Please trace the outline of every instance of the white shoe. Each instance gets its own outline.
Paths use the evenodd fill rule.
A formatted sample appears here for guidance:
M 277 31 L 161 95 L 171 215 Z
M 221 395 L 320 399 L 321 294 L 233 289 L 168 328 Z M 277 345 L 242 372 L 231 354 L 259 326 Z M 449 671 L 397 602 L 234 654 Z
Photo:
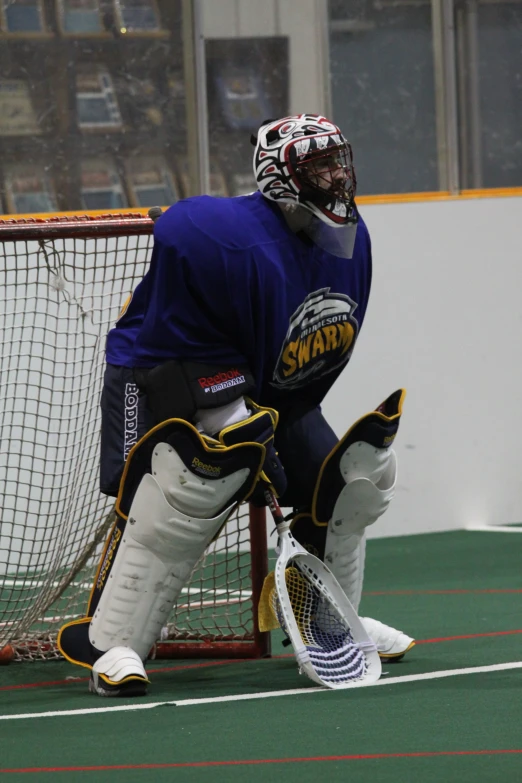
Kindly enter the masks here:
M 398 660 L 408 652 L 415 644 L 415 640 L 400 631 L 371 618 L 361 617 L 361 620 L 368 634 L 377 647 L 380 657 L 389 660 Z
M 149 682 L 141 659 L 137 653 L 130 648 L 121 646 L 117 646 L 108 650 L 93 664 L 89 686 L 89 692 L 102 696 L 140 696 L 146 694 Z

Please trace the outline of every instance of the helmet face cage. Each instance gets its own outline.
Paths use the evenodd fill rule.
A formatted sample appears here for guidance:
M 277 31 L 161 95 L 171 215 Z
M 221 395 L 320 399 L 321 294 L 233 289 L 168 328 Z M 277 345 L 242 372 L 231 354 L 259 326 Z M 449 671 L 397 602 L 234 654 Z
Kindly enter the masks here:
M 254 171 L 259 188 L 267 198 L 284 203 L 298 203 L 310 211 L 324 222 L 335 227 L 357 222 L 357 213 L 354 201 L 356 189 L 356 181 L 351 148 L 338 127 L 320 115 L 299 115 L 267 123 L 262 126 L 258 134 L 254 159 Z

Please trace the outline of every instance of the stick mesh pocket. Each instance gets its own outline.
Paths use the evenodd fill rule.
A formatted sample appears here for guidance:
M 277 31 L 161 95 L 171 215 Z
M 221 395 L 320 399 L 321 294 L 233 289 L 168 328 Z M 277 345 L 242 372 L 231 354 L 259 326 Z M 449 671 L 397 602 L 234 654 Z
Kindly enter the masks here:
M 307 564 L 295 562 L 285 569 L 285 579 L 291 606 L 302 641 L 307 651 L 312 665 L 319 676 L 326 684 L 354 681 L 363 678 L 367 670 L 367 662 L 363 649 L 355 643 L 349 626 L 336 608 L 324 584 Z M 271 594 L 272 609 L 277 616 L 283 630 L 288 633 L 276 589 Z

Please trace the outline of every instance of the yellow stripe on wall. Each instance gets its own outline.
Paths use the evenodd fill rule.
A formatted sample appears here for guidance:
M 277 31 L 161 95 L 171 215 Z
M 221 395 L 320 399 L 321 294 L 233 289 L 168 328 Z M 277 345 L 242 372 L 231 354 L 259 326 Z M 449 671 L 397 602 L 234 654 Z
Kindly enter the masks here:
M 147 211 L 138 211 L 134 209 L 115 208 L 114 210 L 81 210 L 58 212 L 19 214 L 10 214 L 0 215 L 0 220 L 38 219 L 49 219 L 55 217 L 65 217 L 80 216 L 97 217 L 109 215 L 118 215 L 139 218 L 144 218 L 148 216 Z
M 465 198 L 484 198 L 499 197 L 522 196 L 522 187 L 518 187 L 514 188 L 483 189 L 467 190 L 461 191 L 461 196 Z
M 384 204 L 422 202 L 426 202 L 446 200 L 455 200 L 475 198 L 518 197 L 522 196 L 522 187 L 515 188 L 500 188 L 463 190 L 456 194 L 452 194 L 447 191 L 443 191 L 397 194 L 389 194 L 365 196 L 359 196 L 356 198 L 357 204 Z
M 357 196 L 357 204 L 384 204 L 407 203 L 465 199 L 487 198 L 522 197 L 522 187 L 508 188 L 475 189 L 463 190 L 454 195 L 447 191 L 422 192 L 398 194 L 367 195 Z M 27 219 L 48 219 L 52 217 L 66 217 L 84 215 L 91 217 L 97 217 L 109 214 L 114 215 L 121 215 L 144 218 L 148 216 L 147 209 L 143 212 L 132 209 L 119 208 L 110 211 L 104 210 L 81 210 L 61 212 L 24 214 L 12 214 L 0 215 L 0 220 Z M 168 207 L 162 206 L 165 211 Z
M 435 192 L 409 193 L 401 194 L 364 195 L 355 197 L 357 204 L 384 204 L 403 203 L 435 201 L 448 200 L 452 198 L 451 193 L 444 191 L 437 191 Z

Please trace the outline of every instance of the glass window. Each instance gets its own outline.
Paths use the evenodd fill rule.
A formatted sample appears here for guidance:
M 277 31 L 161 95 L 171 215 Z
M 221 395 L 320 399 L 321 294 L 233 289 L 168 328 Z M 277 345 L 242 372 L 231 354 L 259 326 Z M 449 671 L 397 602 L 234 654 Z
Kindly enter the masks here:
M 395 2 L 360 0 L 348 3 L 343 0 L 329 0 L 331 93 L 333 119 L 341 128 L 353 147 L 359 194 L 377 194 L 432 191 L 439 189 L 438 173 L 431 12 L 430 3 L 400 4 Z
M 120 175 L 114 162 L 108 159 L 91 159 L 82 161 L 81 170 L 81 197 L 82 207 L 95 210 L 102 209 L 120 208 L 128 205 Z
M 459 51 L 460 102 L 461 182 L 462 188 L 522 187 L 522 139 L 520 131 L 522 123 L 522 3 L 493 2 L 481 4 L 472 1 L 457 7 L 457 26 L 459 33 Z
M 148 206 L 155 205 L 159 206 L 172 204 L 178 200 L 178 195 L 176 185 L 168 163 L 162 156 L 142 156 L 129 162 L 127 166 L 127 175 L 126 179 L 131 191 L 133 203 L 139 206 Z
M 130 32 L 156 31 L 160 29 L 158 15 L 155 4 L 152 0 L 115 0 L 117 13 L 120 26 Z
M 181 192 L 179 166 L 187 159 L 186 100 L 183 52 L 181 0 L 45 0 L 0 0 L 0 210 L 6 214 L 159 206 L 166 207 L 178 199 Z M 45 171 L 45 180 L 40 174 L 36 183 L 12 169 L 20 164 L 27 164 L 35 172 Z M 37 18 L 42 28 L 35 36 Z M 17 36 L 10 34 L 16 24 Z
M 41 32 L 43 28 L 43 15 L 42 11 L 41 0 L 1 0 L 5 19 L 3 25 L 7 31 L 14 33 L 27 32 Z
M 53 181 L 43 166 L 36 167 L 22 163 L 20 164 L 6 164 L 4 172 L 6 199 L 11 212 L 16 213 L 38 214 L 56 210 L 57 206 Z
M 242 195 L 257 189 L 252 167 L 253 153 L 251 138 L 265 119 L 285 116 L 289 111 L 289 87 L 288 40 L 284 35 L 259 38 L 223 38 L 206 40 L 208 118 L 210 157 L 210 193 L 214 195 Z
M 101 11 L 98 0 L 58 0 L 58 14 L 60 27 L 64 33 L 77 34 L 99 33 L 103 31 Z

